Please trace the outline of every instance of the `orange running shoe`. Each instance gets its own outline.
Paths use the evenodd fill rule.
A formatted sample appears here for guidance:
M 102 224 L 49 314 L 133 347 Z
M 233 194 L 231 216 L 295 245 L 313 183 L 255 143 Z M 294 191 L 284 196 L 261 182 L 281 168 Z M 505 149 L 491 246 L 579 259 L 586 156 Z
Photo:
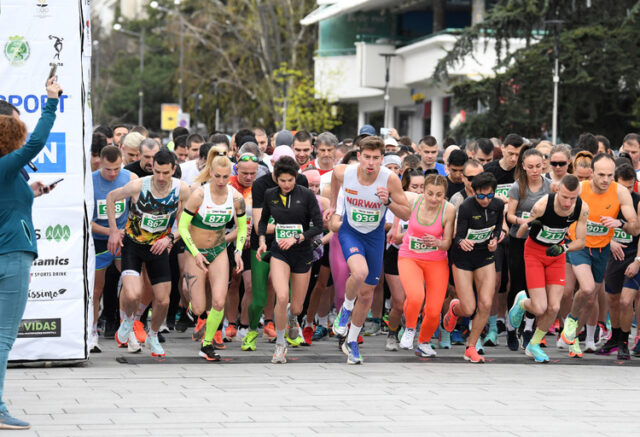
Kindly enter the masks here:
M 314 332 L 314 330 L 312 326 L 307 326 L 302 330 L 302 334 L 306 345 L 311 345 Z
M 542 347 L 546 347 L 545 348 L 547 347 L 546 339 L 547 338 L 543 337 L 540 343 L 541 348 Z
M 223 331 L 219 330 L 215 332 L 213 344 L 214 344 L 214 348 L 222 350 L 227 348 L 223 341 L 222 336 L 222 332 Z
M 234 341 L 233 340 L 237 334 L 237 328 L 235 323 L 230 323 L 227 327 L 225 331 L 224 341 L 228 341 Z
M 199 318 L 198 317 L 197 322 L 192 335 L 192 340 L 195 341 L 201 341 L 204 336 L 206 325 L 206 319 Z
M 268 338 L 270 341 L 275 339 L 277 335 L 275 327 L 273 321 L 269 321 L 264 325 L 263 330 L 263 336 L 264 338 Z
M 473 346 L 468 346 L 465 351 L 464 358 L 466 361 L 470 361 L 472 363 L 483 363 L 485 362 L 485 358 L 478 354 L 477 349 Z
M 137 339 L 139 343 L 145 343 L 147 336 L 147 334 L 144 328 L 144 326 L 142 322 L 138 320 L 135 320 L 133 326 L 133 330 Z
M 443 319 L 442 324 L 443 328 L 448 332 L 452 332 L 455 328 L 458 317 L 454 314 L 454 310 L 459 304 L 459 299 L 453 299 L 450 303 L 448 311 Z

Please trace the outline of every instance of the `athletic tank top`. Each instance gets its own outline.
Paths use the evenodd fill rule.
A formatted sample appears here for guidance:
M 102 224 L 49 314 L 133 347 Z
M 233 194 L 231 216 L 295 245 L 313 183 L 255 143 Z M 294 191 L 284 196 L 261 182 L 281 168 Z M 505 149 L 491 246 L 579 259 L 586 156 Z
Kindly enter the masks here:
M 617 183 L 613 182 L 605 193 L 599 194 L 594 193 L 591 187 L 590 181 L 581 181 L 582 191 L 580 196 L 584 202 L 589 205 L 589 213 L 587 225 L 586 247 L 591 248 L 602 248 L 607 246 L 610 242 L 614 234 L 614 229 L 605 227 L 600 221 L 600 216 L 617 217 L 620 210 L 620 206 L 617 194 Z M 569 234 L 571 239 L 575 240 L 575 230 L 576 224 L 574 223 L 570 228 Z
M 174 222 L 177 211 L 180 198 L 180 190 L 181 184 L 180 180 L 176 178 L 172 178 L 172 187 L 169 193 L 166 197 L 157 200 L 152 193 L 151 188 L 151 180 L 152 176 L 142 177 L 142 187 L 137 202 L 131 204 L 128 218 L 125 228 L 126 235 L 135 242 L 142 244 L 152 244 L 157 240 L 164 237 L 169 233 Z
M 582 208 L 582 199 L 578 197 L 573 211 L 569 216 L 563 217 L 556 214 L 554 207 L 556 193 L 551 193 L 548 198 L 546 207 L 543 215 L 538 219 L 542 222 L 542 226 L 538 225 L 532 225 L 529 231 L 529 237 L 538 244 L 545 246 L 551 246 L 555 244 L 559 244 L 563 242 L 571 224 L 575 222 L 579 219 L 579 215 Z
M 219 230 L 224 228 L 234 218 L 235 212 L 233 197 L 235 189 L 227 184 L 227 197 L 223 204 L 216 204 L 211 197 L 211 187 L 209 182 L 202 186 L 204 196 L 202 203 L 195 214 L 191 223 L 195 227 L 207 230 Z
M 422 237 L 427 234 L 434 236 L 439 239 L 442 239 L 443 233 L 443 219 L 447 201 L 443 200 L 433 222 L 429 224 L 424 224 L 419 221 L 418 215 L 420 207 L 424 197 L 422 194 L 414 203 L 409 222 L 408 229 L 404 236 L 398 255 L 402 257 L 412 258 L 425 261 L 439 261 L 447 258 L 447 252 L 436 248 L 427 246 L 423 241 Z
M 375 181 L 369 185 L 362 185 L 358 180 L 357 172 L 359 164 L 354 164 L 349 166 L 345 169 L 343 187 L 345 198 L 344 208 L 347 221 L 350 227 L 359 232 L 365 234 L 369 233 L 384 225 L 384 216 L 387 209 L 377 195 L 377 187 L 387 187 L 388 178 L 393 173 L 385 167 L 381 167 Z
M 637 251 L 637 247 L 639 239 L 639 236 L 633 236 L 624 231 L 622 228 L 614 228 L 614 234 L 612 240 L 627 246 L 624 250 L 625 253 L 631 252 L 635 253 Z M 635 192 L 631 192 L 632 199 L 634 211 L 637 211 L 638 205 L 640 201 L 640 195 Z M 617 219 L 624 219 L 623 213 L 619 213 Z
M 127 184 L 130 180 L 131 176 L 129 171 L 125 169 L 121 169 L 120 173 L 114 181 L 108 181 L 104 179 L 100 173 L 100 170 L 96 170 L 92 175 L 93 180 L 94 202 L 93 222 L 104 227 L 109 227 L 106 206 L 106 197 L 108 193 Z M 128 212 L 128 203 L 126 199 L 115 202 L 116 210 L 116 222 L 118 229 L 123 229 L 127 220 Z M 108 240 L 108 235 L 97 234 L 93 233 L 93 238 L 100 240 Z

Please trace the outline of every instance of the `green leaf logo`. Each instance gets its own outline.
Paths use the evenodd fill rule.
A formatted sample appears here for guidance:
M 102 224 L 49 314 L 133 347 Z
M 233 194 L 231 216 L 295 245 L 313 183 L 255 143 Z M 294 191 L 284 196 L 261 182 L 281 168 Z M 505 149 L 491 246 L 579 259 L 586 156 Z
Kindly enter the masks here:
M 70 237 L 70 229 L 68 225 L 63 226 L 59 225 L 54 226 L 50 226 L 46 228 L 45 234 L 45 238 L 49 241 L 53 240 L 59 243 L 61 240 L 68 241 Z

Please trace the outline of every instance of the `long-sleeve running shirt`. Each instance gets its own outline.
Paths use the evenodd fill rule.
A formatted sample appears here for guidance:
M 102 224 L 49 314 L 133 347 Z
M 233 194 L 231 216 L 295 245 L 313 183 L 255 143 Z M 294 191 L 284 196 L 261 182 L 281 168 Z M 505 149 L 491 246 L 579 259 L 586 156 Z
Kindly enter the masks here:
M 459 244 L 461 240 L 467 239 L 475 242 L 474 248 L 486 248 L 489 241 L 493 238 L 499 238 L 502 230 L 503 220 L 504 203 L 499 199 L 494 197 L 486 208 L 482 207 L 474 196 L 470 196 L 463 201 L 458 210 L 456 233 L 454 243 Z

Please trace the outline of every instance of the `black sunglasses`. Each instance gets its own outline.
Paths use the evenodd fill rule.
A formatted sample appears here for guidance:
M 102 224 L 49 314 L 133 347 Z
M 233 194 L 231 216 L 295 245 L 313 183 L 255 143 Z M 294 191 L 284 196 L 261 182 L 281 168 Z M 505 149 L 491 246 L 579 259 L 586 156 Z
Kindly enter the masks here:
M 551 161 L 550 164 L 551 166 L 556 167 L 561 167 L 566 165 L 569 163 L 566 161 Z
M 475 176 L 471 176 L 463 175 L 469 182 L 472 182 Z

